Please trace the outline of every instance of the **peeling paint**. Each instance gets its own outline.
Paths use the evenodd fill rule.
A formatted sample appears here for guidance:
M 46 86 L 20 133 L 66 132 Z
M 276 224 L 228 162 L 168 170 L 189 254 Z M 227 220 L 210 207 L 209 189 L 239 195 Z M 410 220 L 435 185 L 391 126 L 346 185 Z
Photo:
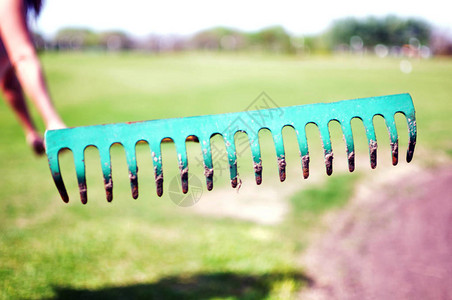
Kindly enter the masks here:
M 262 171 L 262 161 L 258 162 L 260 163 L 254 163 L 253 166 L 255 172 L 257 173 L 261 173 Z
M 391 148 L 392 152 L 392 163 L 394 166 L 398 164 L 398 141 L 394 142 L 396 143 L 390 143 Z
M 204 166 L 204 175 L 208 178 L 212 178 L 213 176 L 214 171 L 213 168 L 209 168 L 206 166 Z
M 262 183 L 262 162 L 260 159 L 259 163 L 254 163 L 253 166 L 255 172 L 255 176 L 256 184 L 259 185 Z
M 282 156 L 277 158 L 278 166 L 280 181 L 283 182 L 286 178 L 286 173 L 285 168 L 286 170 L 286 164 L 285 157 L 284 155 L 280 155 Z
M 378 146 L 376 141 L 372 140 L 369 143 L 370 158 L 371 166 L 372 169 L 375 169 L 377 165 L 377 150 Z
M 214 172 L 213 168 L 208 168 L 208 167 L 204 165 L 204 175 L 206 176 L 206 180 L 207 188 L 210 192 L 213 188 L 213 176 Z
M 104 180 L 104 184 L 106 192 L 106 197 L 108 202 L 111 202 L 113 197 L 112 192 L 113 186 L 113 182 L 111 178 L 107 180 Z
M 77 186 L 79 186 L 79 190 L 82 204 L 86 204 L 87 202 L 87 188 L 86 183 L 81 183 Z
M 132 195 L 133 198 L 136 199 L 138 198 L 138 186 L 137 175 L 130 172 L 129 173 L 129 178 L 131 183 Z
M 181 177 L 182 191 L 185 195 L 188 191 L 188 167 L 184 168 L 181 168 L 180 173 Z
M 155 176 L 156 190 L 158 196 L 161 197 L 163 193 L 163 175 L 162 173 L 160 174 Z
M 348 163 L 349 171 L 352 172 L 355 170 L 355 155 L 354 151 L 351 151 L 348 155 Z
M 325 161 L 327 175 L 331 175 L 332 173 L 332 169 L 333 153 L 331 152 L 327 153 L 326 153 L 324 157 Z
M 309 160 L 310 162 L 309 154 L 305 154 L 307 155 L 302 156 L 302 160 L 303 176 L 306 180 L 309 176 Z

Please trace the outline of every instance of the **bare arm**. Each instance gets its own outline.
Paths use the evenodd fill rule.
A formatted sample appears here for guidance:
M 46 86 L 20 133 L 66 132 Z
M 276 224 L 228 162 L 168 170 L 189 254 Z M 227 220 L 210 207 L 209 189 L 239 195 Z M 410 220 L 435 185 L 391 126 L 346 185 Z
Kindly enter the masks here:
M 38 109 L 45 122 L 47 128 L 53 129 L 63 127 L 64 125 L 52 104 L 45 80 L 40 62 L 35 50 L 26 21 L 25 7 L 22 0 L 0 0 L 0 34 L 6 49 L 10 61 L 15 70 L 17 76 L 26 93 L 32 100 Z

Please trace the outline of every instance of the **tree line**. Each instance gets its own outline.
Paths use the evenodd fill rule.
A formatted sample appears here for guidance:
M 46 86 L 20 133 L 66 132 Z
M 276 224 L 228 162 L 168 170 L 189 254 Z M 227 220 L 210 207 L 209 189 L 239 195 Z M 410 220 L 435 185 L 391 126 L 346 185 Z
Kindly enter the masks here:
M 34 35 L 38 47 L 42 48 L 60 50 L 95 50 L 118 51 L 132 50 L 158 52 L 197 50 L 206 51 L 258 51 L 275 53 L 298 54 L 329 52 L 364 52 L 375 51 L 383 54 L 393 50 L 399 53 L 406 51 L 422 51 L 427 49 L 433 54 L 452 54 L 452 40 L 446 35 L 437 35 L 429 23 L 417 18 L 402 18 L 394 16 L 385 16 L 387 17 L 347 18 L 334 21 L 328 30 L 318 35 L 304 36 L 297 36 L 290 33 L 280 26 L 273 26 L 254 32 L 246 32 L 224 27 L 217 27 L 204 30 L 191 36 L 165 35 L 150 35 L 144 38 L 137 38 L 120 31 L 114 31 L 96 32 L 88 29 L 74 28 L 66 28 L 59 31 L 52 39 L 47 41 L 38 35 Z

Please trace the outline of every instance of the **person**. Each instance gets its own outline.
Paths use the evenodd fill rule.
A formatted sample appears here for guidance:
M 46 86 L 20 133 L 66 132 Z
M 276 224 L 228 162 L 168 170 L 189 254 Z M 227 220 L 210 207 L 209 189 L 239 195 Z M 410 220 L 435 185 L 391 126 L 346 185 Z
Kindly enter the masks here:
M 28 19 L 33 13 L 36 18 L 39 14 L 42 6 L 42 0 L 0 0 L 0 88 L 6 101 L 11 107 L 23 128 L 27 142 L 36 154 L 41 155 L 45 152 L 45 147 L 43 139 L 37 130 L 28 110 L 25 99 L 24 92 L 27 94 L 37 108 L 39 113 L 43 119 L 46 129 L 58 129 L 66 127 L 53 105 L 45 80 L 41 65 L 32 40 L 32 35 L 28 26 Z

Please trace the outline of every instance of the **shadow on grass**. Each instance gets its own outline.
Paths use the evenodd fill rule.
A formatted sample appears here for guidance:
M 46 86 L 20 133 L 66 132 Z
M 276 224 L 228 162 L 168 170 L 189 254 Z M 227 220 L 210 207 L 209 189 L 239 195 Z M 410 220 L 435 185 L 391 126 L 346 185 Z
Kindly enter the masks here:
M 182 299 L 200 299 L 223 298 L 254 299 L 260 299 L 266 297 L 272 290 L 276 286 L 280 283 L 292 282 L 297 289 L 307 285 L 312 285 L 312 280 L 301 273 L 292 272 L 286 273 L 272 273 L 261 275 L 250 275 L 225 272 L 223 273 L 216 273 L 196 274 L 184 276 L 176 276 L 166 277 L 154 283 L 133 284 L 135 285 L 105 287 L 97 290 L 81 289 L 76 289 L 69 287 L 54 287 L 55 295 L 54 299 Z

